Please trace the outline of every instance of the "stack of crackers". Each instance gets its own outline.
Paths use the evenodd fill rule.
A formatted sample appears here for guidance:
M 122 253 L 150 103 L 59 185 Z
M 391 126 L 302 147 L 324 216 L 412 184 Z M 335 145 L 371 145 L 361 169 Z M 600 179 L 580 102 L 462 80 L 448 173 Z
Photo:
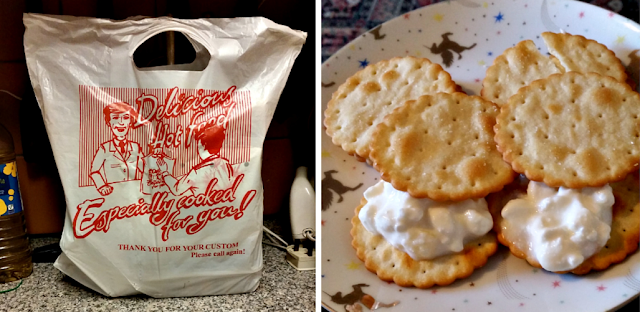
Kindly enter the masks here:
M 563 187 L 577 189 L 588 187 L 600 187 L 610 183 L 615 200 L 612 210 L 613 217 L 609 242 L 600 251 L 569 272 L 576 274 L 585 274 L 592 270 L 602 270 L 622 260 L 637 249 L 640 236 L 640 213 L 638 177 L 640 154 L 640 96 L 632 88 L 623 65 L 614 53 L 598 42 L 579 36 L 567 34 L 542 33 L 552 57 L 541 56 L 531 41 L 524 41 L 504 52 L 487 71 L 481 94 L 501 107 L 495 127 L 497 145 L 504 158 L 521 177 L 502 191 L 487 197 L 494 220 L 494 228 L 501 243 L 509 247 L 513 254 L 528 261 L 533 266 L 541 268 L 540 263 L 503 235 L 506 224 L 499 212 L 509 200 L 525 195 L 528 180 L 542 182 L 550 187 Z
M 516 256 L 525 257 L 500 235 L 500 209 L 510 200 L 527 191 L 525 179 L 543 182 L 552 187 L 562 186 L 576 188 L 612 183 L 615 198 L 611 239 L 604 256 L 597 259 L 589 258 L 575 273 L 585 273 L 592 269 L 606 268 L 600 258 L 607 257 L 614 260 L 603 262 L 616 263 L 637 248 L 640 213 L 638 205 L 638 163 L 640 159 L 640 98 L 627 83 L 624 68 L 613 53 L 597 42 L 568 34 L 543 33 L 553 57 L 541 56 L 531 41 L 524 41 L 505 51 L 488 70 L 483 83 L 482 96 L 465 95 L 442 67 L 425 59 L 409 57 L 395 58 L 370 65 L 349 78 L 333 95 L 325 112 L 326 131 L 334 143 L 359 160 L 368 162 L 396 189 L 416 198 L 426 198 L 441 202 L 453 202 L 486 197 L 494 219 L 494 228 L 501 243 L 510 246 Z M 483 266 L 497 248 L 496 234 L 491 232 L 472 242 L 467 242 L 463 251 L 429 260 L 415 260 L 392 246 L 381 236 L 367 232 L 358 218 L 358 212 L 367 201 L 363 198 L 352 221 L 352 244 L 367 268 L 384 280 L 403 286 L 430 287 L 435 284 L 446 285 L 470 275 L 474 269 Z

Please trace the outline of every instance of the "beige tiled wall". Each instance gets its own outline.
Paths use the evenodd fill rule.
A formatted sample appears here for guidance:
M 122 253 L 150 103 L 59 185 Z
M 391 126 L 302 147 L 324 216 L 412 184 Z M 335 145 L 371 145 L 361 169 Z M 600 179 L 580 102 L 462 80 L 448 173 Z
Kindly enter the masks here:
M 31 88 L 25 63 L 22 42 L 24 27 L 22 23 L 22 12 L 106 17 L 114 19 L 123 19 L 130 16 L 154 16 L 165 15 L 168 9 L 181 3 L 183 18 L 245 16 L 262 15 L 282 24 L 291 21 L 296 8 L 305 0 L 268 1 L 258 10 L 259 1 L 245 1 L 242 6 L 236 1 L 214 1 L 122 0 L 101 1 L 95 0 L 14 0 L 2 2 L 0 13 L 0 41 L 3 45 L 0 49 L 0 89 L 9 91 L 19 96 L 29 96 L 28 88 Z M 26 105 L 27 99 L 21 102 L 6 94 L 0 92 L 0 123 L 8 128 L 15 141 L 21 191 L 29 234 L 53 233 L 62 231 L 65 209 L 64 196 L 56 169 L 51 166 L 25 160 L 39 158 L 23 154 L 21 128 L 29 125 L 20 124 L 21 117 L 26 124 L 31 122 L 29 116 L 20 116 L 20 105 Z M 295 120 L 308 119 L 313 110 L 313 94 L 306 101 L 308 107 L 300 110 L 299 103 L 279 103 L 279 107 L 266 139 L 263 158 L 263 176 L 265 195 L 265 214 L 272 214 L 288 208 L 289 191 L 295 172 L 295 166 L 301 162 L 295 160 L 295 154 L 313 164 L 313 151 L 308 148 L 308 144 L 303 147 L 294 147 L 292 142 L 299 140 L 300 131 L 310 132 L 305 135 L 313 140 L 313 126 L 305 126 L 303 130 Z M 313 82 L 313 64 L 311 64 L 308 81 Z M 313 60 L 314 47 L 308 48 L 311 54 L 307 58 Z M 287 89 L 282 97 L 292 99 L 296 96 L 287 96 Z M 295 85 L 287 88 L 295 90 L 300 88 Z M 34 121 L 42 117 L 34 116 Z M 290 80 L 301 81 L 295 77 Z M 294 132 L 291 127 L 298 127 Z

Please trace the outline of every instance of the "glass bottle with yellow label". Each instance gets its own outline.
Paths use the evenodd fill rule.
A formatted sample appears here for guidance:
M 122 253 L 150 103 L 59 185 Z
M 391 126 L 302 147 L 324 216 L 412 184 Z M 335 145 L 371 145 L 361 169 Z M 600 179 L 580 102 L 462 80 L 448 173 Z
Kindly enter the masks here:
M 4 283 L 18 280 L 26 277 L 30 275 L 32 271 L 32 264 L 31 251 L 26 231 L 24 216 L 22 210 L 22 204 L 18 182 L 16 162 L 13 141 L 9 132 L 0 124 L 0 283 Z

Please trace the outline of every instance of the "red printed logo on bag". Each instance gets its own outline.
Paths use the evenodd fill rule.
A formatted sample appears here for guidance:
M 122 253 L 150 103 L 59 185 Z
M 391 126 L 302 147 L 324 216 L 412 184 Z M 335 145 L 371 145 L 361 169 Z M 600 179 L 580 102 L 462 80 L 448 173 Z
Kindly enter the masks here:
M 223 90 L 181 89 L 177 87 L 165 89 L 106 88 L 100 87 L 80 86 L 80 132 L 79 187 L 95 188 L 96 196 L 86 200 L 78 206 L 73 222 L 75 238 L 84 238 L 96 231 L 109 232 L 112 221 L 146 215 L 151 224 L 162 228 L 162 240 L 168 240 L 170 232 L 183 229 L 189 235 L 197 233 L 211 221 L 228 218 L 239 219 L 257 194 L 255 189 L 241 194 L 237 192 L 244 178 L 243 168 L 250 159 L 252 109 L 249 91 L 237 91 L 235 86 Z M 190 213 L 181 213 L 184 209 L 190 209 Z M 122 200 L 128 200 L 123 206 Z

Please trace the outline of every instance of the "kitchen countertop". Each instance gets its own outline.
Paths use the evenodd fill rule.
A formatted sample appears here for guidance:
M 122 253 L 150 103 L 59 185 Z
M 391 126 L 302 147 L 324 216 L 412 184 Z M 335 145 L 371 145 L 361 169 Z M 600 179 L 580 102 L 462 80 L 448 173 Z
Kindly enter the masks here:
M 153 298 L 143 295 L 115 298 L 106 297 L 87 288 L 65 276 L 50 263 L 34 263 L 33 273 L 23 280 L 23 284 L 17 289 L 0 295 L 0 311 L 132 311 L 290 311 L 315 311 L 315 299 L 316 295 L 315 270 L 305 271 L 298 271 L 286 262 L 284 250 L 263 243 L 263 253 L 264 257 L 263 276 L 257 290 L 251 293 L 230 295 L 177 298 Z M 59 242 L 59 235 L 47 237 L 31 238 L 32 248 Z M 18 286 L 18 282 L 0 284 L 0 291 Z M 265 224 L 269 229 L 273 227 Z

